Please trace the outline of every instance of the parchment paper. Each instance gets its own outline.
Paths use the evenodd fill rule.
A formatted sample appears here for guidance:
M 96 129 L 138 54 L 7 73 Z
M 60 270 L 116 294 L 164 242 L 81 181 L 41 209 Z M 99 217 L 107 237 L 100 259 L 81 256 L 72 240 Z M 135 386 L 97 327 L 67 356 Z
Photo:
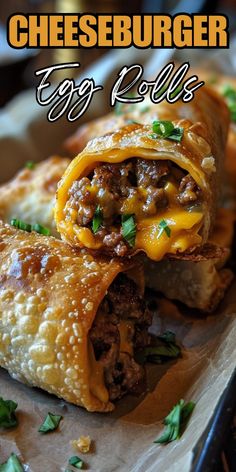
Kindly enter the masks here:
M 18 405 L 17 413 L 19 420 L 19 426 L 12 430 L 0 431 L 0 463 L 7 459 L 12 451 L 20 456 L 28 472 L 64 472 L 68 464 L 68 458 L 77 453 L 85 461 L 87 469 L 96 472 L 186 472 L 191 470 L 192 451 L 212 416 L 215 408 L 234 371 L 236 363 L 236 282 L 228 292 L 224 301 L 215 314 L 207 317 L 194 314 L 187 308 L 183 312 L 172 303 L 159 298 L 153 331 L 158 334 L 168 329 L 176 332 L 177 340 L 182 346 L 182 358 L 160 366 L 148 365 L 148 392 L 139 398 L 128 396 L 119 401 L 114 412 L 109 414 L 88 413 L 82 409 L 68 404 L 38 389 L 32 389 L 13 380 L 4 370 L 0 369 L 0 396 L 17 401 Z M 0 113 L 0 149 L 1 171 L 0 180 L 5 181 L 28 159 L 39 160 L 54 152 L 63 153 L 61 145 L 63 139 L 73 132 L 73 128 L 79 124 L 69 125 L 62 120 L 54 124 L 48 123 L 46 119 L 46 110 L 39 107 L 35 101 L 35 91 L 30 91 L 14 99 L 7 108 Z M 161 421 L 177 401 L 181 399 L 196 401 L 196 406 L 187 429 L 181 439 L 165 446 L 152 444 L 163 428 Z M 37 429 L 49 411 L 55 414 L 61 414 L 63 418 L 58 431 L 41 436 Z M 71 440 L 77 439 L 82 435 L 90 435 L 93 441 L 92 451 L 86 455 L 76 452 L 70 444 Z M 221 64 L 225 71 L 232 72 L 232 52 L 224 51 L 223 55 L 216 54 L 215 64 Z M 92 110 L 96 114 L 105 110 L 101 105 Z M 84 119 L 89 119 L 92 115 L 87 115 Z M 211 63 L 213 69 L 214 57 Z

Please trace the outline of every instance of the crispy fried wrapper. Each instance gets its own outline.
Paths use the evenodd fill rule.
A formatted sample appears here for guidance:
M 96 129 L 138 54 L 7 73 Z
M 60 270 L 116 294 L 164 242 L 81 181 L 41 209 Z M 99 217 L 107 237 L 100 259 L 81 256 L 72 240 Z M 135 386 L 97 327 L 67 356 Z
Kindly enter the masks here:
M 144 114 L 149 124 L 145 123 L 139 109 L 139 121 L 130 123 L 130 116 L 122 115 L 123 122 L 127 124 L 118 130 L 115 124 L 115 117 L 111 115 L 91 124 L 92 136 L 96 128 L 98 136 L 89 142 L 84 150 L 71 162 L 61 180 L 58 190 L 55 214 L 58 231 L 66 241 L 75 246 L 86 247 L 102 253 L 107 252 L 106 246 L 92 233 L 91 228 L 82 226 L 78 223 L 76 211 L 70 208 L 70 196 L 73 183 L 91 174 L 95 168 L 103 163 L 116 165 L 124 162 L 129 159 L 139 158 L 148 161 L 169 161 L 179 168 L 188 173 L 198 186 L 201 192 L 201 204 L 200 209 L 182 207 L 177 205 L 175 193 L 179 190 L 167 189 L 169 203 L 167 209 L 162 211 L 153 218 L 138 218 L 135 244 L 133 248 L 129 248 L 129 255 L 133 255 L 138 251 L 144 251 L 149 258 L 155 260 L 160 260 L 168 253 L 182 252 L 206 243 L 213 229 L 221 184 L 221 176 L 229 119 L 227 107 L 221 97 L 211 89 L 205 87 L 197 91 L 194 99 L 189 103 L 185 104 L 180 100 L 174 104 L 169 104 L 165 102 L 150 107 L 150 111 Z M 181 142 L 169 139 L 159 138 L 156 134 L 154 138 L 151 124 L 154 119 L 171 121 L 175 126 L 184 130 Z M 158 225 L 163 218 L 168 223 L 171 229 L 171 236 L 167 238 L 160 238 Z M 100 137 L 104 129 L 109 129 L 109 120 L 111 124 L 111 132 L 104 136 Z M 121 116 L 116 123 L 120 126 Z M 88 137 L 90 128 L 88 124 L 87 132 Z
M 121 261 L 97 259 L 85 252 L 78 252 L 58 239 L 18 230 L 1 222 L 0 230 L 0 366 L 6 369 L 13 378 L 32 386 L 39 387 L 68 401 L 92 411 L 106 412 L 113 409 L 103 377 L 103 368 L 95 359 L 94 352 L 89 337 L 89 332 L 95 318 L 97 310 L 111 283 L 120 272 L 129 270 L 132 278 L 134 269 Z M 135 273 L 139 273 L 141 268 L 137 265 Z
M 53 156 L 38 164 L 31 163 L 30 168 L 25 167 L 9 182 L 0 186 L 1 199 L 0 200 L 0 219 L 8 223 L 14 218 L 20 219 L 27 223 L 34 224 L 38 223 L 49 229 L 53 235 L 58 236 L 53 216 L 53 210 L 55 203 L 55 195 L 58 182 L 69 164 L 69 159 Z

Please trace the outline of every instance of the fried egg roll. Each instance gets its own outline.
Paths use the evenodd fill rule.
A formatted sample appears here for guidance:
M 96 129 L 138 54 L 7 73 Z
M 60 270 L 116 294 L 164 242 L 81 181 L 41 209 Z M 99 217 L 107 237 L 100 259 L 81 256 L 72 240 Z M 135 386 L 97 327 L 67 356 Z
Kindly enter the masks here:
M 13 378 L 32 386 L 39 387 L 70 402 L 84 407 L 89 411 L 107 412 L 113 409 L 113 402 L 128 392 L 134 391 L 143 380 L 144 370 L 134 359 L 135 350 L 149 343 L 148 328 L 151 322 L 151 314 L 143 298 L 142 271 L 139 265 L 134 261 L 127 263 L 112 259 L 97 259 L 84 251 L 79 252 L 57 239 L 19 230 L 0 222 L 0 366 L 6 369 Z
M 219 93 L 220 93 L 229 109 L 230 115 L 230 125 L 227 142 L 226 151 L 225 165 L 227 181 L 231 186 L 229 197 L 231 196 L 231 200 L 234 200 L 234 209 L 236 210 L 235 206 L 236 194 L 236 126 L 236 78 L 229 76 L 225 76 L 221 74 L 212 74 L 208 72 L 199 71 L 199 76 L 203 77 L 207 84 Z
M 208 240 L 214 224 L 220 186 L 220 179 L 229 119 L 227 107 L 219 95 L 205 87 L 196 93 L 194 100 L 186 104 L 180 101 L 173 104 L 163 103 L 155 106 L 155 112 L 158 116 L 158 123 L 163 122 L 173 129 L 173 136 L 156 133 L 153 125 L 134 122 L 104 136 L 91 140 L 86 147 L 69 165 L 58 187 L 55 217 L 58 231 L 64 239 L 73 246 L 86 247 L 100 253 L 122 257 L 131 256 L 142 250 L 151 260 L 158 261 L 168 254 L 183 253 L 205 244 Z M 181 138 L 175 139 L 178 132 Z
M 52 235 L 58 236 L 53 215 L 53 211 L 55 204 L 55 195 L 58 182 L 69 164 L 69 159 L 54 156 L 37 164 L 31 163 L 30 168 L 26 167 L 23 169 L 9 182 L 0 186 L 0 219 L 7 223 L 16 218 L 30 224 L 39 224 L 49 229 Z

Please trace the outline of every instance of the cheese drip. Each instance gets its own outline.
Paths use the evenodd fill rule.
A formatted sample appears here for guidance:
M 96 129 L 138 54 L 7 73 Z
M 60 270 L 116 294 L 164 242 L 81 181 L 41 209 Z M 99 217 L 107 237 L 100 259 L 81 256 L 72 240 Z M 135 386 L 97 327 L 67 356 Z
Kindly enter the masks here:
M 179 204 L 177 199 L 178 193 L 178 188 L 176 183 L 170 181 L 164 186 L 165 193 L 168 199 L 168 207 L 163 209 L 158 209 L 158 214 L 153 217 L 149 217 L 137 220 L 137 229 L 134 250 L 143 250 L 151 260 L 160 261 L 167 253 L 174 254 L 179 251 L 183 252 L 194 246 L 201 244 L 202 238 L 198 233 L 201 227 L 201 223 L 203 218 L 203 214 L 198 207 L 194 210 L 194 206 L 191 210 L 185 208 Z M 102 246 L 102 242 L 98 241 L 96 237 L 88 227 L 79 227 L 69 221 L 66 221 L 61 223 L 64 225 L 67 233 L 71 238 L 75 240 L 75 244 L 79 240 L 82 246 L 92 249 L 100 249 Z M 160 222 L 164 219 L 170 230 L 170 237 L 163 231 L 160 235 Z M 136 204 L 133 201 L 133 208 L 129 209 L 131 213 L 135 213 Z
M 190 211 L 185 209 L 179 205 L 177 200 L 178 190 L 175 184 L 169 181 L 164 188 L 168 198 L 168 207 L 160 212 L 157 216 L 146 218 L 138 222 L 137 227 L 137 232 L 135 244 L 135 249 L 142 249 L 146 253 L 148 257 L 156 261 L 160 260 L 168 253 L 184 252 L 191 247 L 200 244 L 202 239 L 198 232 L 200 228 L 203 215 L 201 211 Z M 167 235 L 165 231 L 160 233 L 160 222 L 164 219 L 170 230 L 170 236 Z

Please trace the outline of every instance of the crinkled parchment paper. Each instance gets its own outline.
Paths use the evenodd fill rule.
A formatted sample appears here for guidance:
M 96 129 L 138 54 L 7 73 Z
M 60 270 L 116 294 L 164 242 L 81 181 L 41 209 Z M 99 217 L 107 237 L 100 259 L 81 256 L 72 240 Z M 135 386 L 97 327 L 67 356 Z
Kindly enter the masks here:
M 228 292 L 224 301 L 215 314 L 206 318 L 195 315 L 189 309 L 182 313 L 173 303 L 160 300 L 153 329 L 157 334 L 169 329 L 176 333 L 178 343 L 182 345 L 182 358 L 161 366 L 151 364 L 148 368 L 148 392 L 139 398 L 127 396 L 118 403 L 114 412 L 109 414 L 88 413 L 82 409 L 68 404 L 38 389 L 32 389 L 13 380 L 4 370 L 0 369 L 0 396 L 17 401 L 18 409 L 19 426 L 12 430 L 0 431 L 0 462 L 5 461 L 12 451 L 20 456 L 28 472 L 64 472 L 67 466 L 70 456 L 76 454 L 69 442 L 83 435 L 90 435 L 93 441 L 92 451 L 86 455 L 78 454 L 85 460 L 88 470 L 95 472 L 183 472 L 191 470 L 192 451 L 212 416 L 215 408 L 234 371 L 236 362 L 236 282 Z M 61 120 L 53 125 L 46 120 L 46 110 L 39 107 L 34 99 L 34 90 L 14 99 L 7 108 L 0 113 L 0 138 L 1 182 L 10 177 L 28 159 L 39 160 L 53 152 L 61 151 L 60 144 L 65 137 L 72 133 L 74 126 Z M 196 406 L 187 429 L 181 439 L 165 446 L 152 444 L 162 429 L 162 420 L 173 406 L 180 398 L 196 401 Z M 48 411 L 64 416 L 58 431 L 42 436 L 37 430 Z M 216 54 L 218 69 L 220 62 L 226 71 L 226 64 L 232 70 L 227 50 L 222 57 Z M 211 55 L 212 69 L 214 62 Z M 86 119 L 92 118 L 87 114 Z
M 1 434 L 1 460 L 6 459 L 12 451 L 17 453 L 28 466 L 27 470 L 31 472 L 57 472 L 65 470 L 69 457 L 75 453 L 70 442 L 82 435 L 89 435 L 93 441 L 92 451 L 86 455 L 80 454 L 88 465 L 88 469 L 95 472 L 110 472 L 114 471 L 147 472 L 189 471 L 191 467 L 192 451 L 213 413 L 221 394 L 227 386 L 235 366 L 236 352 L 235 342 L 236 336 L 236 315 L 235 297 L 236 283 L 231 288 L 217 313 L 206 318 L 202 318 L 181 313 L 173 303 L 160 300 L 158 310 L 153 329 L 157 333 L 170 329 L 176 333 L 177 339 L 183 347 L 182 356 L 177 362 L 171 362 L 161 366 L 148 365 L 148 391 L 140 398 L 128 396 L 119 401 L 114 412 L 109 414 L 89 413 L 80 408 L 68 404 L 42 391 L 25 386 L 11 379 L 6 371 L 0 370 L 0 395 L 18 402 L 19 426 L 15 429 Z M 162 429 L 161 421 L 180 398 L 196 401 L 196 406 L 188 426 L 181 439 L 165 446 L 152 444 Z M 37 430 L 48 411 L 64 416 L 58 431 L 42 436 Z

